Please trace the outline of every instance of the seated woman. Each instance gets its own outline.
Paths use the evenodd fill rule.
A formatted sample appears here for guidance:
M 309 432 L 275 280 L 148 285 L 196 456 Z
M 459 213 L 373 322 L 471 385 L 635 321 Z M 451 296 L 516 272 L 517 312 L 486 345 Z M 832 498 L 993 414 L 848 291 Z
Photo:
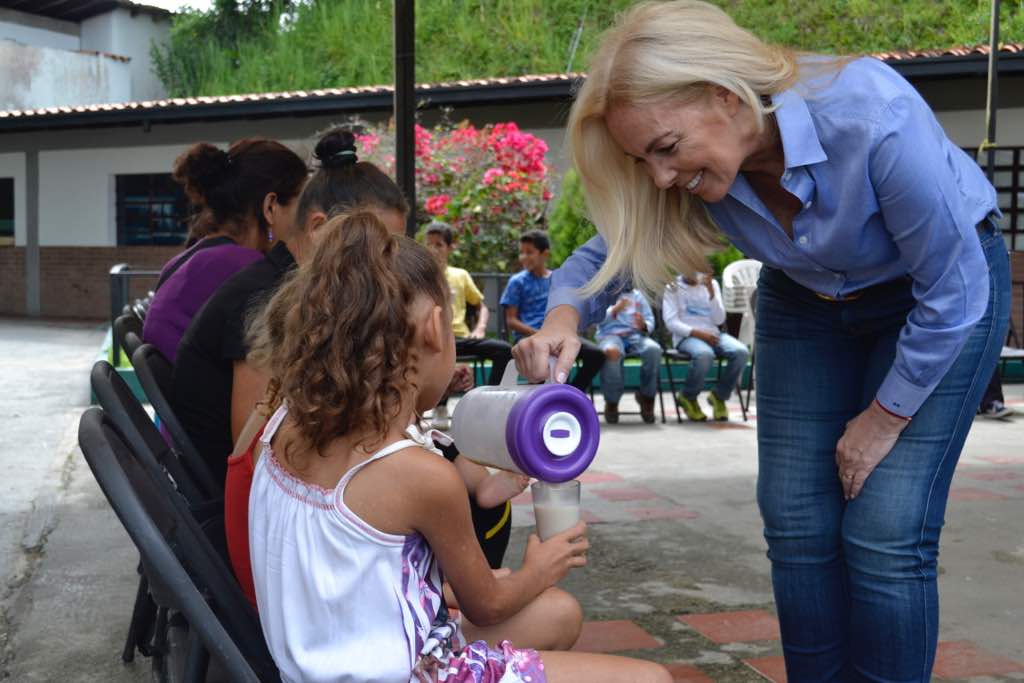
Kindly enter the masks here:
M 234 142 L 226 152 L 208 143 L 196 143 L 175 160 L 172 178 L 183 186 L 190 201 L 198 210 L 190 227 L 189 248 L 173 258 L 163 267 L 143 329 L 143 340 L 154 345 L 173 363 L 181 337 L 197 312 L 224 281 L 240 269 L 261 258 L 270 245 L 273 233 L 285 230 L 294 213 L 294 202 L 306 180 L 307 168 L 301 158 L 279 142 L 260 138 L 247 138 Z

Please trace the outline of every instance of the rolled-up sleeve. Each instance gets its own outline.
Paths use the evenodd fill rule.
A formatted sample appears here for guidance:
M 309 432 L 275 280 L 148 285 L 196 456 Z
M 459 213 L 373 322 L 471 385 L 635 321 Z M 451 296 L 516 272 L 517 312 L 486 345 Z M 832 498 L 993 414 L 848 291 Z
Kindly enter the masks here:
M 581 296 L 578 290 L 589 282 L 598 271 L 605 260 L 607 252 L 606 244 L 601 236 L 597 235 L 581 246 L 557 269 L 553 273 L 547 307 L 548 312 L 559 305 L 571 305 L 579 312 L 581 329 L 599 323 L 604 319 L 608 306 L 614 303 L 614 299 L 625 287 L 623 282 L 614 281 L 603 291 L 593 298 L 588 299 Z
M 964 205 L 957 187 L 957 178 L 945 156 L 942 130 L 923 101 L 910 95 L 894 99 L 879 121 L 868 168 L 882 216 L 913 281 L 913 293 L 916 303 L 899 335 L 894 362 L 877 392 L 877 399 L 887 409 L 904 416 L 913 416 L 952 366 L 975 323 L 983 316 L 988 300 L 987 267 L 974 224 L 977 207 Z

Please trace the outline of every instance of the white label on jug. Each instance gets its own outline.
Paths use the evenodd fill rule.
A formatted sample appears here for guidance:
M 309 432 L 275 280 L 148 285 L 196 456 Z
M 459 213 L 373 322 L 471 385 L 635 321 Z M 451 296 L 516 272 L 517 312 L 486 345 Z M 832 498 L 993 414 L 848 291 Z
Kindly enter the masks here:
M 560 410 L 550 416 L 543 427 L 543 438 L 545 446 L 549 452 L 556 456 L 564 457 L 572 453 L 579 447 L 582 438 L 580 422 L 571 414 Z
M 539 503 L 534 501 L 534 510 L 538 535 L 543 542 L 551 537 L 576 525 L 580 518 L 580 509 L 578 504 Z

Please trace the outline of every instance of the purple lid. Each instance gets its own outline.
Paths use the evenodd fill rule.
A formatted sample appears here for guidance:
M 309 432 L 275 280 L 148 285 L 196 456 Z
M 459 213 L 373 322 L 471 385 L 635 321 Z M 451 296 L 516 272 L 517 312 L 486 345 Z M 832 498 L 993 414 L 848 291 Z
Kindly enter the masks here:
M 572 480 L 585 471 L 596 455 L 600 437 L 599 421 L 593 405 L 589 398 L 577 388 L 563 384 L 548 384 L 539 387 L 516 401 L 509 414 L 506 424 L 506 443 L 510 457 L 522 472 L 543 481 L 557 483 Z

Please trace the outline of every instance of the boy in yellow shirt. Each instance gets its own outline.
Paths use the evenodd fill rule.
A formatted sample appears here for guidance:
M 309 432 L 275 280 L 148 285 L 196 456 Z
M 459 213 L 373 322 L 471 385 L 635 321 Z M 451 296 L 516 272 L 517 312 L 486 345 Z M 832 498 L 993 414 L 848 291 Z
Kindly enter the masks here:
M 489 313 L 483 296 L 466 270 L 447 265 L 449 256 L 456 248 L 454 231 L 448 224 L 435 221 L 428 226 L 425 237 L 426 245 L 446 268 L 446 277 L 450 288 L 453 318 L 452 325 L 455 334 L 457 355 L 471 355 L 489 359 L 492 363 L 488 384 L 494 385 L 498 384 L 511 357 L 511 347 L 507 342 L 485 337 Z M 478 307 L 479 313 L 474 329 L 470 330 L 466 322 L 466 304 Z

